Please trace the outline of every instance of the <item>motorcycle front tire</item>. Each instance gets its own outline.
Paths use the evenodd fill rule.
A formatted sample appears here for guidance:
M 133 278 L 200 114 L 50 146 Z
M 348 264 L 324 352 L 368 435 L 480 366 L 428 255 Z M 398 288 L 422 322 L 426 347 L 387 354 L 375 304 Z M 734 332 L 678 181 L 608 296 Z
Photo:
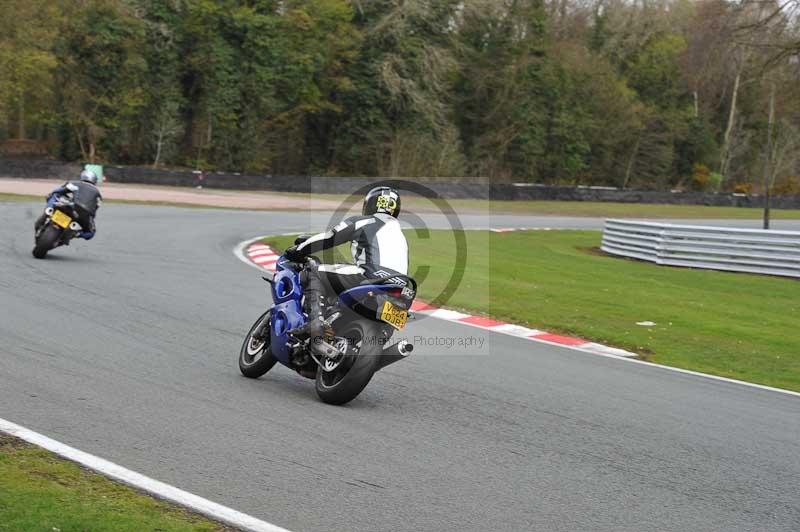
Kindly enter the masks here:
M 277 360 L 271 352 L 269 334 L 262 340 L 258 340 L 252 337 L 254 333 L 264 320 L 269 320 L 269 310 L 259 317 L 253 325 L 247 335 L 240 350 L 238 362 L 240 371 L 245 377 L 252 378 L 258 378 L 265 374 L 276 364 Z

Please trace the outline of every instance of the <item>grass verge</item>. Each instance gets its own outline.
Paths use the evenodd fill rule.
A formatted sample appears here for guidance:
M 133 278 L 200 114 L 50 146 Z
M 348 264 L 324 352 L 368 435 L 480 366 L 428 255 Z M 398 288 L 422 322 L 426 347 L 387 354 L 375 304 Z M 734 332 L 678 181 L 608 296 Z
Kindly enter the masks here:
M 25 201 L 23 202 L 31 201 L 40 201 L 44 202 L 44 199 L 42 197 L 31 195 L 20 194 L 0 193 L 0 201 Z
M 594 217 L 611 217 L 669 219 L 748 219 L 757 220 L 762 218 L 763 210 L 756 208 L 704 206 L 700 205 L 642 204 L 603 202 L 556 201 L 522 201 L 450 200 L 449 202 L 457 212 L 467 212 L 481 209 L 492 214 L 515 214 Z M 800 210 L 784 209 L 772 209 L 772 217 L 776 219 L 800 219 Z
M 796 332 L 800 317 L 800 282 L 784 278 L 666 267 L 608 256 L 597 251 L 602 235 L 593 231 L 569 231 L 497 233 L 466 231 L 467 261 L 463 268 L 463 280 L 447 302 L 448 307 L 486 314 L 503 320 L 553 332 L 561 332 L 633 351 L 654 362 L 793 390 L 800 391 L 800 338 Z M 441 292 L 456 267 L 454 232 L 430 231 L 428 235 L 408 232 L 412 260 L 411 273 L 420 280 L 420 298 L 429 301 Z M 266 239 L 280 249 L 291 244 L 291 236 Z M 657 324 L 650 327 L 636 325 L 646 320 Z
M 0 531 L 51 532 L 55 531 L 132 532 L 148 531 L 179 532 L 216 532 L 230 529 L 182 509 L 157 500 L 84 469 L 49 452 L 0 433 Z

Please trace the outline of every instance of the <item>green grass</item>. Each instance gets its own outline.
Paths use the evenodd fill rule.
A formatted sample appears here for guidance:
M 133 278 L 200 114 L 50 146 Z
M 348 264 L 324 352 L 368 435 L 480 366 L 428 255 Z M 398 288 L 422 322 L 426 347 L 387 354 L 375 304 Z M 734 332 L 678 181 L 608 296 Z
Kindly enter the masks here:
M 0 201 L 42 201 L 43 203 L 44 199 L 39 196 L 18 194 L 0 193 Z
M 55 531 L 132 532 L 148 531 L 177 532 L 204 532 L 228 530 L 224 526 L 139 493 L 129 488 L 81 468 L 46 451 L 23 443 L 19 440 L 0 434 L 0 531 L 51 532 Z
M 520 201 L 450 200 L 449 202 L 457 212 L 477 210 L 497 214 L 503 213 L 516 214 L 602 217 L 654 218 L 719 219 L 761 219 L 763 211 L 757 208 L 721 207 L 694 205 L 639 204 L 604 202 L 552 201 Z M 772 209 L 772 217 L 778 219 L 800 219 L 800 210 L 786 210 Z
M 445 305 L 548 331 L 567 333 L 636 352 L 648 361 L 800 391 L 800 282 L 783 278 L 665 267 L 607 256 L 598 251 L 600 232 L 571 231 L 496 233 L 469 231 L 465 233 L 468 252 L 463 281 Z M 453 232 L 431 231 L 428 239 L 408 232 L 412 256 L 411 274 L 424 278 L 419 287 L 420 298 L 429 302 L 441 292 L 455 267 Z M 268 238 L 280 248 L 290 244 L 291 238 Z M 637 326 L 643 320 L 657 323 L 652 327 Z M 430 268 L 427 276 L 416 273 L 426 266 Z

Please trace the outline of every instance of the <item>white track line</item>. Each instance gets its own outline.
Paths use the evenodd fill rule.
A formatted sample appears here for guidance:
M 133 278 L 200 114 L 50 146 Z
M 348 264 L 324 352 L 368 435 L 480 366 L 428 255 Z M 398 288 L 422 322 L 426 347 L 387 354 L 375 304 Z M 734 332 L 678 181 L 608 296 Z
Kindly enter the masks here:
M 114 463 L 79 450 L 35 432 L 9 421 L 0 418 L 0 431 L 9 434 L 50 451 L 62 457 L 75 462 L 109 477 L 158 497 L 190 509 L 233 527 L 252 532 L 289 532 L 288 530 L 224 506 L 167 484 L 132 471 Z
M 572 346 L 538 339 L 527 335 L 527 339 L 551 346 L 567 349 L 575 352 L 579 352 L 647 366 L 653 368 L 739 385 L 796 397 L 800 397 L 800 392 L 782 389 L 709 374 L 649 362 L 623 355 L 626 351 L 591 342 L 581 345 Z M 452 323 L 475 327 L 505 335 L 523 337 L 518 335 L 520 330 L 509 324 L 491 327 L 486 327 L 457 320 L 460 313 L 444 309 L 436 309 L 417 312 Z M 262 272 L 266 271 L 252 262 L 244 253 L 247 246 L 252 243 L 267 238 L 267 235 L 246 240 L 238 244 L 233 250 L 237 258 Z M 273 273 L 266 272 L 270 277 Z M 290 235 L 296 233 L 285 233 Z M 550 228 L 543 228 L 544 231 Z M 539 331 L 531 330 L 535 333 Z
M 607 353 L 592 351 L 593 356 L 600 356 L 660 369 L 704 378 L 734 384 L 740 385 L 767 391 L 774 392 L 797 397 L 800 397 L 800 392 L 767 386 L 719 376 L 659 364 L 622 356 Z M 570 346 L 559 346 L 587 353 L 588 351 L 584 349 L 575 349 Z M 558 344 L 549 344 L 552 345 L 560 345 Z

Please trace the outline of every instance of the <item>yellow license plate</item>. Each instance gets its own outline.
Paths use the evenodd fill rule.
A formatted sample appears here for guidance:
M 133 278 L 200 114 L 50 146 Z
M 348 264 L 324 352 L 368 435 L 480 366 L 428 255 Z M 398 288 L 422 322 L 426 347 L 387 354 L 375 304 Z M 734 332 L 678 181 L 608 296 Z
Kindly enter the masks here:
M 380 319 L 391 325 L 398 330 L 402 330 L 405 326 L 408 318 L 408 312 L 400 308 L 388 301 L 385 301 L 380 315 Z
M 67 228 L 70 224 L 72 222 L 72 218 L 60 211 L 56 210 L 52 215 L 51 220 L 57 225 L 63 228 Z

